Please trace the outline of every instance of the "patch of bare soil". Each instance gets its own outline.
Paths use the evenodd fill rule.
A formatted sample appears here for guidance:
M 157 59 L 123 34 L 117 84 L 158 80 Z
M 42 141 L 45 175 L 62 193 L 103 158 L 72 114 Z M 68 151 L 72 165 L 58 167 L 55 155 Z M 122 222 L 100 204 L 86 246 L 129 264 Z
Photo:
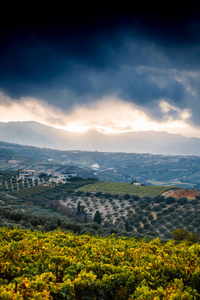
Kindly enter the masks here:
M 200 195 L 200 191 L 198 190 L 194 190 L 179 188 L 181 189 L 172 189 L 165 191 L 167 192 L 165 192 L 161 194 L 166 197 L 170 197 L 170 196 L 175 198 L 178 199 L 182 197 L 185 197 L 189 199 L 187 200 L 193 200 L 198 195 Z

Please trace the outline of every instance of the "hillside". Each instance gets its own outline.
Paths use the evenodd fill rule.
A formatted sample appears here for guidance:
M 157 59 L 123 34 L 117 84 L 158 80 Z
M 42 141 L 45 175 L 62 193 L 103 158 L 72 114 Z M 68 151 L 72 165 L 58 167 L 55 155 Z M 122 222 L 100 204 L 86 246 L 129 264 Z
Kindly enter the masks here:
M 63 230 L 70 229 L 75 232 L 82 233 L 89 231 L 93 234 L 98 230 L 98 234 L 102 236 L 114 233 L 118 236 L 131 236 L 140 237 L 144 236 L 150 239 L 156 236 L 165 239 L 172 238 L 171 232 L 181 227 L 186 229 L 191 232 L 199 234 L 200 196 L 200 192 L 193 190 L 194 194 L 192 200 L 185 197 L 184 190 L 180 189 L 180 197 L 178 198 L 179 189 L 168 189 L 165 193 L 166 187 L 140 186 L 133 186 L 129 183 L 129 189 L 127 188 L 128 184 L 124 183 L 105 183 L 98 182 L 94 179 L 85 179 L 77 178 L 77 180 L 72 180 L 70 184 L 59 184 L 55 186 L 28 186 L 18 191 L 15 187 L 12 192 L 0 194 L 0 211 L 1 219 L 0 226 L 13 226 L 17 224 L 22 228 L 30 228 L 33 230 L 52 230 L 58 227 L 62 228 Z M 94 186 L 100 186 L 102 190 L 108 186 L 115 186 L 114 195 L 105 190 L 93 192 L 88 189 Z M 172 191 L 177 191 L 176 198 L 166 194 L 165 197 L 161 194 L 169 193 Z M 97 221 L 99 225 L 94 225 L 93 220 Z M 12 178 L 13 186 L 15 186 L 14 176 Z M 129 194 L 130 188 L 133 188 L 132 193 Z M 124 195 L 122 192 L 122 185 L 124 189 Z M 96 214 L 101 215 L 95 219 Z M 120 190 L 122 194 L 117 194 Z M 13 176 L 11 172 L 9 176 Z
M 74 172 L 84 177 L 96 177 L 101 181 L 124 182 L 129 182 L 136 180 L 147 185 L 170 186 L 177 186 L 187 188 L 195 187 L 196 189 L 200 188 L 200 156 L 155 155 L 145 153 L 141 154 L 133 153 L 101 152 L 81 151 L 62 151 L 50 149 L 34 147 L 2 142 L 0 142 L 0 150 L 9 151 L 13 153 L 7 163 L 4 158 L 1 161 L 1 152 L 0 153 L 0 170 L 17 170 L 21 168 L 32 169 L 42 172 L 46 171 L 55 173 L 60 172 L 65 170 Z
M 139 196 L 145 196 L 154 197 L 162 193 L 167 190 L 171 189 L 171 187 L 155 186 L 135 186 L 129 183 L 111 182 L 96 182 L 96 183 L 84 186 L 78 189 L 85 192 L 98 193 L 98 192 L 103 193 L 109 193 L 113 195 L 117 194 L 122 195 L 127 194 Z

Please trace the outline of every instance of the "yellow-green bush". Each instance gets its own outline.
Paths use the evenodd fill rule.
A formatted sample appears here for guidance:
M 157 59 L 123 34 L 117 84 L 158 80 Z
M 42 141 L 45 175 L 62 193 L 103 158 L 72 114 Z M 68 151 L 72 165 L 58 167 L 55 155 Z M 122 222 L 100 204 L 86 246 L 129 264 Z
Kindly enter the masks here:
M 171 240 L 163 245 L 158 238 L 148 243 L 144 240 L 137 241 L 133 238 L 123 238 L 115 239 L 114 235 L 102 238 L 98 236 L 76 235 L 68 232 L 64 233 L 60 231 L 44 233 L 38 231 L 34 232 L 3 227 L 0 231 L 0 299 L 87 299 L 143 299 L 200 299 L 200 245 L 184 241 L 178 244 Z

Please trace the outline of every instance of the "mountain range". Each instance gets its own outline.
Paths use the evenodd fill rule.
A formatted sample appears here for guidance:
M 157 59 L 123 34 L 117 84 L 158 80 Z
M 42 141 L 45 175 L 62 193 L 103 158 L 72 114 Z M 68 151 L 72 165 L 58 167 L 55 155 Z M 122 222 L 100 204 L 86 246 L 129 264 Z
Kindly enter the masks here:
M 200 138 L 190 138 L 177 134 L 170 134 L 164 131 L 160 132 L 152 131 L 130 132 L 115 134 L 105 134 L 101 133 L 96 130 L 91 130 L 84 132 L 72 132 L 60 129 L 56 129 L 53 127 L 31 121 L 26 122 L 0 122 L 0 140 L 3 141 L 13 143 L 63 150 L 74 150 L 93 151 L 116 152 L 139 153 L 146 153 L 170 155 L 200 155 Z

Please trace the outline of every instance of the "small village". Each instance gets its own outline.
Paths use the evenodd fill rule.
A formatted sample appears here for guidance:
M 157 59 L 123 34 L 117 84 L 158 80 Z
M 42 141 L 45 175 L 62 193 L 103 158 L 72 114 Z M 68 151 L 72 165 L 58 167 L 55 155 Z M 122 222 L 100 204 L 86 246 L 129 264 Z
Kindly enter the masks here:
M 18 180 L 23 180 L 23 181 L 27 180 L 38 181 L 42 182 L 43 180 L 43 178 L 46 183 L 48 182 L 49 184 L 52 183 L 59 183 L 59 182 L 63 183 L 67 183 L 69 179 L 79 176 L 75 173 L 68 172 L 64 173 L 56 174 L 51 174 L 50 172 L 44 173 L 38 173 L 34 170 L 20 170 L 19 173 Z
M 31 180 L 35 181 L 39 180 L 43 178 L 47 178 L 46 179 L 45 181 L 49 183 L 57 183 L 62 182 L 60 183 L 65 183 L 69 182 L 69 179 L 73 178 L 78 177 L 78 175 L 77 173 L 67 172 L 63 172 L 57 175 L 58 174 L 54 174 L 54 175 L 49 172 L 43 173 L 38 173 L 34 170 L 20 170 L 19 173 L 18 180 L 23 180 L 23 181 L 27 180 Z M 144 184 L 135 180 L 131 182 L 132 185 L 139 186 L 144 186 Z M 41 181 L 42 183 L 42 180 Z

